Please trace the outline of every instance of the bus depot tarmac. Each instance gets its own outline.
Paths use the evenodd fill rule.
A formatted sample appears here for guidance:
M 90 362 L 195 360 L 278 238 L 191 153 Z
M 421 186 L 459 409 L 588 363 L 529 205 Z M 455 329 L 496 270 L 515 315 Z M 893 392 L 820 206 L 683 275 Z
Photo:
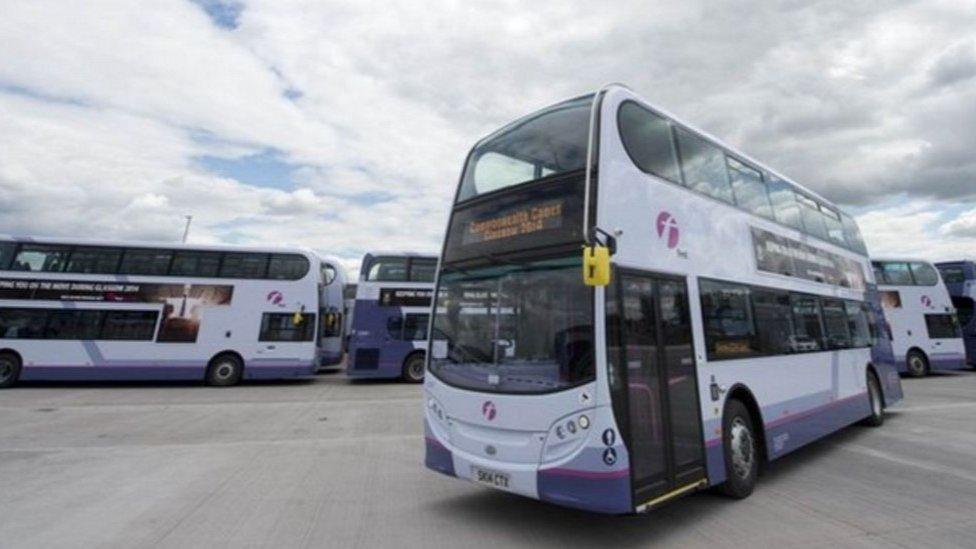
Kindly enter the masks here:
M 906 398 L 877 430 L 855 425 L 771 464 L 751 498 L 738 502 L 702 492 L 641 516 L 611 517 L 578 512 L 445 478 L 424 468 L 420 386 L 395 383 L 352 383 L 341 373 L 325 374 L 307 382 L 249 383 L 225 390 L 194 384 L 28 384 L 0 392 L 0 547 L 173 547 L 182 549 L 200 547 L 646 547 L 650 545 L 692 547 L 976 547 L 976 372 L 965 371 L 904 380 Z

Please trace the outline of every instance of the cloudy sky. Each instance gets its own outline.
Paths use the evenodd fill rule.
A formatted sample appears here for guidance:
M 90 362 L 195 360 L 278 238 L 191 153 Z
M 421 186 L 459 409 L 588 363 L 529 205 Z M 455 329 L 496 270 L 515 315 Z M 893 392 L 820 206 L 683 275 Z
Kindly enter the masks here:
M 407 249 L 436 252 L 465 152 L 482 135 L 522 114 L 615 80 L 834 200 L 857 216 L 873 253 L 932 257 L 976 256 L 976 0 L 777 2 L 617 2 L 609 9 L 592 2 L 442 1 L 383 2 L 304 0 L 93 1 L 3 0 L 0 10 L 0 233 L 175 241 L 181 236 L 184 215 L 193 214 L 192 242 L 302 244 L 343 257 L 352 267 L 368 249 Z

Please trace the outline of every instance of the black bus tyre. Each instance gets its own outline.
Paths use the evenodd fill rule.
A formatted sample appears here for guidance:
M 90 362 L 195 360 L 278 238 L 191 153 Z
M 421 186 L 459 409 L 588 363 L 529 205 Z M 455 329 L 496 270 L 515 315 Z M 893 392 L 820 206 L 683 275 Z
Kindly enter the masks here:
M 908 373 L 909 375 L 916 378 L 923 377 L 929 373 L 929 366 L 927 358 L 922 352 L 915 350 L 910 350 L 906 358 Z
M 21 361 L 15 354 L 8 352 L 0 353 L 0 388 L 7 388 L 13 386 L 17 381 L 19 377 L 21 369 Z
M 867 390 L 872 414 L 862 421 L 863 426 L 878 427 L 884 423 L 884 408 L 882 392 L 880 384 L 876 376 L 872 371 L 867 372 Z
M 736 499 L 744 499 L 753 492 L 758 477 L 760 457 L 754 423 L 750 413 L 743 403 L 736 399 L 732 399 L 727 402 L 723 416 L 723 450 L 727 480 L 720 486 L 721 493 Z
M 243 371 L 243 364 L 239 358 L 231 354 L 222 354 L 214 358 L 209 365 L 207 371 L 205 380 L 207 385 L 224 387 L 236 385 L 242 377 Z
M 425 355 L 422 353 L 413 353 L 407 357 L 402 368 L 401 379 L 406 382 L 411 383 L 423 383 L 425 372 Z

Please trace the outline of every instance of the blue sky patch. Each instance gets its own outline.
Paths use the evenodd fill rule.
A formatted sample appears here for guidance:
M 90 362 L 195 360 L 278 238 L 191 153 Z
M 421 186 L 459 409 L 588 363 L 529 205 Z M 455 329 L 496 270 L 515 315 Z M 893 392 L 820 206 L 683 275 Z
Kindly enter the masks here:
M 240 14 L 243 12 L 244 6 L 242 2 L 230 0 L 190 0 L 195 4 L 201 7 L 207 14 L 215 25 L 221 28 L 232 30 L 238 28 Z
M 288 190 L 294 188 L 293 172 L 300 166 L 285 161 L 280 151 L 268 149 L 259 153 L 235 158 L 226 158 L 207 155 L 199 156 L 194 158 L 195 162 L 208 172 L 254 186 L 269 187 Z

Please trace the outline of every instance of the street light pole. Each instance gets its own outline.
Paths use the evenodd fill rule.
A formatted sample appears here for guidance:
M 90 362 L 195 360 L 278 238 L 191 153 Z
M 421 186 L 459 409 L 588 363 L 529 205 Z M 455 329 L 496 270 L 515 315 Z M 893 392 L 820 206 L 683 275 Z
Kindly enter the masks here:
M 185 217 L 186 221 L 184 232 L 182 238 L 182 242 L 185 243 L 187 242 L 191 224 L 193 216 L 191 215 L 187 215 L 183 217 Z

